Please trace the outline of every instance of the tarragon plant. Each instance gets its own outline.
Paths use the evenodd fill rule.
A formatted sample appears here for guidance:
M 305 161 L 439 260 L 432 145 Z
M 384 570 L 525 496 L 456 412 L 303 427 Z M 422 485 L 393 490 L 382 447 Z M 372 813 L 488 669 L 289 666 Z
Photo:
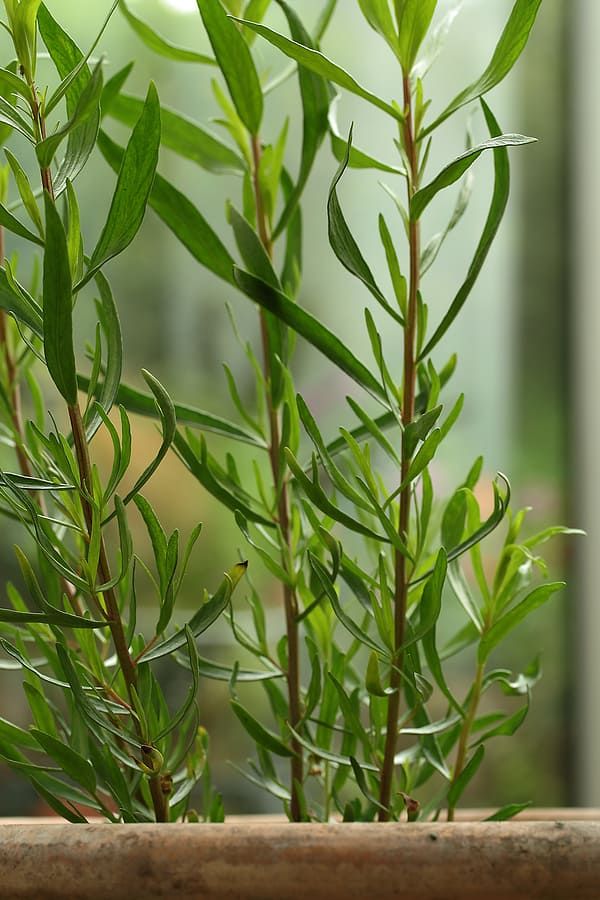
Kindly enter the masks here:
M 207 762 L 207 734 L 200 725 L 197 704 L 199 661 L 194 638 L 221 614 L 246 566 L 237 563 L 210 599 L 200 593 L 197 612 L 183 628 L 173 629 L 171 620 L 186 566 L 200 532 L 196 527 L 182 549 L 178 530 L 167 536 L 142 490 L 172 443 L 176 414 L 167 392 L 149 372 L 144 373 L 163 433 L 155 458 L 125 491 L 132 451 L 130 420 L 121 406 L 116 426 L 110 414 L 121 379 L 122 345 L 118 311 L 103 267 L 130 244 L 140 227 L 154 178 L 160 143 L 160 108 L 156 90 L 151 83 L 124 152 L 105 222 L 92 241 L 80 231 L 80 213 L 74 185 L 96 145 L 101 116 L 103 61 L 90 65 L 91 48 L 85 56 L 39 0 L 6 0 L 4 25 L 12 40 L 7 66 L 0 69 L 0 116 L 3 142 L 17 134 L 19 152 L 5 148 L 0 209 L 0 425 L 3 443 L 13 450 L 15 470 L 0 472 L 0 507 L 2 515 L 20 524 L 26 548 L 14 547 L 22 578 L 4 585 L 8 606 L 0 610 L 1 668 L 20 669 L 33 724 L 27 731 L 0 717 L 0 758 L 28 779 L 50 807 L 72 822 L 86 822 L 84 811 L 91 810 L 113 821 L 169 821 L 186 817 L 192 788 L 203 779 L 205 818 L 222 819 L 221 798 L 212 790 Z M 148 636 L 139 635 L 136 625 L 136 587 L 141 572 L 128 524 L 129 510 L 136 506 L 145 521 L 154 549 L 157 571 L 148 573 L 158 596 L 155 630 Z M 179 709 L 170 710 L 153 671 L 153 662 L 167 656 L 183 658 L 191 671 L 189 692 Z M 87 347 L 90 375 L 77 374 L 73 319 L 79 305 L 95 306 L 97 322 Z M 111 472 L 104 479 L 93 461 L 93 438 L 104 429 L 113 448 Z M 59 77 L 52 90 L 37 78 L 40 36 Z M 14 235 L 33 253 L 12 254 Z
M 329 23 L 345 10 L 328 0 L 313 30 L 304 22 L 301 5 L 275 0 L 196 0 L 213 56 L 173 46 L 121 2 L 121 10 L 139 37 L 153 50 L 183 63 L 209 64 L 217 114 L 213 132 L 172 110 L 163 110 L 163 143 L 172 150 L 215 174 L 235 172 L 241 176 L 239 196 L 226 201 L 231 241 L 170 183 L 158 177 L 148 202 L 200 263 L 255 303 L 260 321 L 260 346 L 242 346 L 256 379 L 256 404 L 251 409 L 227 366 L 227 384 L 240 418 L 237 424 L 185 405 L 173 446 L 192 476 L 232 512 L 254 556 L 280 584 L 284 631 L 268 635 L 264 604 L 252 586 L 247 596 L 255 633 L 247 633 L 229 610 L 235 640 L 263 664 L 262 681 L 271 707 L 272 723 L 262 723 L 243 700 L 243 681 L 261 677 L 233 666 L 230 679 L 231 707 L 255 742 L 257 755 L 244 774 L 283 802 L 291 820 L 419 818 L 446 813 L 451 820 L 460 797 L 478 768 L 490 737 L 514 734 L 528 712 L 530 689 L 540 675 L 537 661 L 518 676 L 489 664 L 495 649 L 528 614 L 548 600 L 563 584 L 533 581 L 546 570 L 535 548 L 564 529 L 557 527 L 523 538 L 524 511 L 509 513 L 510 487 L 503 475 L 493 485 L 493 512 L 482 522 L 476 491 L 483 468 L 479 456 L 448 500 L 437 500 L 430 471 L 464 404 L 462 395 L 451 405 L 442 398 L 458 362 L 453 353 L 441 368 L 432 356 L 470 296 L 503 217 L 509 194 L 509 148 L 531 143 L 533 138 L 503 133 L 484 96 L 505 78 L 524 49 L 542 0 L 516 0 L 489 63 L 481 76 L 435 113 L 426 92 L 427 76 L 461 4 L 436 17 L 437 0 L 357 0 L 367 27 L 374 29 L 397 61 L 398 77 L 385 98 L 370 91 L 320 50 Z M 363 311 L 371 361 L 363 361 L 298 301 L 302 266 L 302 194 L 325 138 L 339 164 L 326 200 L 332 252 L 387 314 L 385 342 L 368 307 Z M 483 155 L 492 157 L 494 176 L 489 212 L 463 283 L 449 297 L 427 298 L 422 278 L 467 207 L 471 190 L 470 167 Z M 394 223 L 378 214 L 378 230 L 387 263 L 388 286 L 368 266 L 342 210 L 338 188 L 348 169 L 377 169 L 396 179 Z M 307 341 L 358 388 L 337 433 L 324 436 L 307 403 L 295 391 L 292 355 L 297 339 Z M 355 94 L 395 124 L 394 164 L 380 162 L 340 134 L 334 113 L 338 92 Z M 263 131 L 264 110 L 276 88 L 291 76 L 298 78 L 302 139 L 299 168 L 286 164 L 288 119 L 268 138 Z M 432 173 L 429 150 L 448 119 L 466 107 L 478 107 L 487 136 Z M 107 84 L 105 114 L 130 125 L 142 103 L 122 90 L 129 66 Z M 254 450 L 254 484 L 241 477 L 233 450 L 221 461 L 210 452 L 208 434 L 217 432 Z M 445 229 L 425 242 L 426 212 L 439 193 L 458 184 L 456 204 Z M 448 682 L 446 660 L 464 650 L 475 652 L 473 680 L 464 697 Z M 440 637 L 439 618 L 451 591 L 463 607 L 465 623 L 450 639 Z M 268 79 L 253 56 L 256 37 L 281 51 L 282 73 Z M 516 711 L 480 712 L 483 695 L 499 689 L 524 701 Z M 494 569 L 483 560 L 480 543 L 503 522 L 505 531 Z M 127 387 L 122 401 L 137 412 L 150 412 L 150 398 Z M 123 151 L 103 132 L 99 147 L 116 171 Z M 282 34 L 263 22 L 276 10 L 287 31 Z M 522 807 L 509 803 L 495 817 L 508 818 Z M 364 552 L 356 549 L 356 534 L 364 541 Z
M 514 733 L 526 716 L 539 665 L 534 662 L 519 674 L 489 665 L 496 648 L 523 619 L 563 585 L 534 579 L 546 570 L 535 549 L 563 528 L 522 537 L 525 511 L 509 512 L 510 488 L 502 475 L 493 486 L 493 511 L 482 521 L 477 495 L 483 464 L 478 456 L 449 500 L 436 498 L 431 469 L 464 404 L 444 400 L 458 360 L 452 354 L 443 366 L 432 357 L 471 293 L 502 219 L 509 195 L 508 149 L 533 139 L 502 132 L 484 96 L 508 74 L 524 47 L 542 0 L 516 0 L 489 64 L 480 77 L 434 115 L 426 91 L 426 75 L 458 10 L 436 17 L 437 0 L 357 0 L 366 25 L 378 32 L 399 66 L 389 99 L 372 92 L 320 51 L 329 25 L 345 11 L 327 0 L 313 29 L 304 21 L 301 5 L 277 0 L 196 0 L 208 41 L 202 48 L 178 48 L 122 2 L 116 4 L 136 34 L 156 53 L 212 77 L 216 117 L 211 129 L 159 104 L 152 85 L 145 100 L 125 91 L 131 63 L 103 84 L 102 63 L 91 65 L 39 1 L 4 2 L 18 61 L 2 71 L 1 121 L 34 146 L 44 193 L 29 184 L 22 163 L 6 152 L 20 198 L 13 212 L 2 206 L 2 228 L 42 247 L 44 279 L 25 288 L 14 263 L 1 268 L 3 427 L 21 472 L 1 474 L 2 511 L 21 522 L 35 542 L 34 566 L 17 550 L 30 605 L 12 584 L 6 589 L 13 608 L 1 612 L 2 646 L 10 663 L 23 669 L 35 728 L 26 731 L 2 721 L 0 751 L 64 815 L 80 822 L 82 803 L 117 821 L 190 819 L 189 794 L 199 777 L 204 780 L 204 818 L 217 820 L 223 813 L 206 764 L 207 737 L 199 727 L 195 698 L 202 677 L 229 681 L 231 711 L 256 744 L 244 775 L 280 800 L 292 821 L 428 819 L 445 811 L 449 820 L 482 761 L 487 740 Z M 240 340 L 255 382 L 255 403 L 249 404 L 228 365 L 225 377 L 239 420 L 171 401 L 164 388 L 146 373 L 146 392 L 122 384 L 118 316 L 102 266 L 131 243 L 147 203 L 201 265 L 257 307 L 259 346 Z M 279 584 L 282 626 L 277 633 L 258 589 L 248 579 L 245 599 L 229 602 L 246 564 L 233 567 L 212 599 L 200 598 L 198 611 L 183 629 L 171 626 L 178 589 L 198 528 L 180 555 L 178 533 L 167 536 L 141 489 L 171 444 L 190 475 L 233 514 L 254 562 Z M 326 203 L 332 252 L 384 312 L 387 324 L 383 335 L 368 307 L 364 310 L 367 362 L 301 304 L 302 197 L 317 155 L 327 143 L 332 148 L 332 183 Z M 450 297 L 427 298 L 422 278 L 467 207 L 471 188 L 469 168 L 483 155 L 492 156 L 494 177 L 489 213 L 464 281 Z M 344 215 L 338 190 L 349 169 L 378 169 L 396 181 L 394 221 L 377 217 L 388 282 L 368 265 Z M 307 341 L 354 390 L 337 432 L 327 436 L 295 386 L 293 352 L 298 341 Z M 210 224 L 192 199 L 155 170 L 160 143 L 213 174 L 239 175 L 239 195 L 226 198 L 226 221 Z M 73 181 L 96 143 L 118 178 L 108 218 L 91 255 L 85 254 Z M 340 89 L 375 107 L 397 129 L 390 163 L 381 162 L 339 132 L 334 110 Z M 151 538 L 159 609 L 155 633 L 144 639 L 136 634 L 136 573 L 142 566 L 131 546 L 126 511 L 133 500 Z M 469 105 L 479 108 L 486 137 L 431 173 L 428 151 L 447 119 Z M 121 498 L 116 491 L 128 468 L 131 444 L 127 411 L 159 417 L 163 436 L 156 460 Z M 269 138 L 263 126 L 265 108 L 280 84 L 297 77 L 302 134 L 299 165 L 289 163 L 287 119 Z M 74 300 L 96 286 L 97 332 L 88 349 L 91 374 L 76 373 L 71 315 Z M 189 695 L 180 711 L 170 713 L 149 664 L 167 654 L 193 674 Z M 228 618 L 241 659 L 209 661 L 198 656 L 195 638 L 221 614 Z M 48 426 L 34 371 L 43 360 L 69 414 L 68 432 Z M 430 203 L 457 184 L 457 203 L 446 228 L 425 243 L 420 235 Z M 35 86 L 36 24 L 62 82 L 50 96 Z M 115 458 L 106 484 L 90 461 L 89 444 L 99 427 L 108 430 Z M 462 651 L 474 653 L 474 674 L 465 695 L 452 683 L 446 661 Z M 255 45 L 266 40 L 281 52 L 282 72 L 269 80 L 255 61 Z M 440 617 L 453 593 L 464 611 L 464 624 L 451 636 L 441 634 Z M 268 723 L 249 705 L 244 684 L 260 682 L 272 711 Z M 516 710 L 489 711 L 482 698 L 499 690 L 523 700 Z M 482 541 L 495 530 L 504 531 L 495 567 L 482 557 Z M 134 129 L 125 148 L 109 135 L 111 118 Z M 33 402 L 34 422 L 26 422 L 18 395 L 22 381 Z M 64 98 L 68 122 L 52 130 L 45 123 Z M 210 446 L 212 433 L 230 442 L 222 460 Z M 495 817 L 508 818 L 523 806 L 510 802 Z M 114 520 L 119 548 L 104 538 Z M 22 208 L 35 231 L 12 214 Z M 108 413 L 119 402 L 119 429 Z M 66 142 L 64 163 L 53 162 Z

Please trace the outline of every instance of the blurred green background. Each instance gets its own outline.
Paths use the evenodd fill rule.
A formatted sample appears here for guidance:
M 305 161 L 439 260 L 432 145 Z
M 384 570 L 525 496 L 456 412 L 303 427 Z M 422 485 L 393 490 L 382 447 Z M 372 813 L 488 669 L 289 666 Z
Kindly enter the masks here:
M 556 0 L 543 4 L 527 50 L 508 81 L 488 97 L 504 130 L 538 136 L 540 143 L 512 153 L 513 192 L 499 238 L 464 313 L 444 341 L 437 358 L 442 362 L 456 349 L 460 361 L 451 392 L 466 391 L 465 411 L 432 475 L 442 495 L 451 491 L 480 453 L 484 453 L 488 495 L 497 470 L 510 476 L 515 507 L 532 506 L 530 528 L 565 520 L 565 396 L 566 368 L 564 294 L 565 281 L 562 110 L 565 61 L 563 4 Z M 230 302 L 240 333 L 251 340 L 258 334 L 256 313 L 249 302 L 200 268 L 150 211 L 129 253 L 107 268 L 119 307 L 124 331 L 127 381 L 141 387 L 140 367 L 150 368 L 176 399 L 234 418 L 221 365 L 226 360 L 251 396 L 252 380 L 232 333 L 225 305 Z M 571 796 L 567 705 L 570 683 L 566 636 L 570 591 L 565 592 L 522 627 L 501 663 L 520 671 L 541 650 L 545 676 L 535 689 L 530 715 L 516 738 L 493 741 L 467 802 L 488 805 L 530 799 L 537 805 L 565 805 Z M 363 328 L 364 290 L 337 263 L 327 244 L 325 196 L 337 165 L 325 143 L 304 197 L 304 278 L 299 300 L 368 359 Z M 203 586 L 214 589 L 224 571 L 246 548 L 230 517 L 186 473 L 171 456 L 145 492 L 168 529 L 179 527 L 185 535 L 198 520 L 204 523 L 178 617 L 198 603 Z M 171 62 L 149 53 L 117 12 L 96 51 L 106 59 L 106 79 L 132 59 L 136 64 L 127 86 L 128 93 L 144 94 L 149 79 L 156 81 L 162 102 L 205 124 L 220 114 L 210 88 L 211 69 Z M 511 7 L 509 0 L 467 0 L 425 85 L 436 111 L 484 69 Z M 228 812 L 271 810 L 270 799 L 249 785 L 226 762 L 242 763 L 252 749 L 229 711 L 227 686 L 204 680 L 200 700 L 202 721 L 211 733 L 215 779 Z M 364 23 L 355 0 L 341 0 L 322 49 L 372 90 L 399 96 L 398 69 L 379 39 Z M 491 189 L 491 161 L 482 159 L 475 168 L 474 196 L 465 219 L 448 240 L 422 288 L 436 321 L 465 274 L 485 217 Z M 381 207 L 392 222 L 396 210 L 378 183 L 381 179 L 400 192 L 404 185 L 378 173 L 352 172 L 345 177 L 342 192 L 345 213 L 371 266 L 382 274 L 385 264 L 377 233 L 377 213 Z M 229 197 L 240 206 L 241 184 L 237 178 L 213 177 L 163 150 L 159 170 L 190 197 L 230 246 L 224 203 Z M 294 359 L 299 388 L 321 423 L 334 435 L 350 384 L 330 372 L 324 361 L 300 342 Z M 131 0 L 130 9 L 175 43 L 201 51 L 208 48 L 194 0 Z M 353 120 L 355 143 L 379 158 L 394 163 L 393 129 L 378 112 L 345 95 L 337 106 L 342 134 Z M 92 245 L 103 224 L 115 179 L 97 151 L 77 184 L 84 229 Z M 296 79 L 292 78 L 269 96 L 264 139 L 274 139 L 290 114 L 289 167 L 297 169 L 301 130 Z M 94 37 L 109 3 L 82 4 L 68 0 L 48 0 L 48 8 L 84 49 Z M 464 148 L 467 116 L 458 115 L 446 124 L 431 155 L 430 173 Z M 36 806 L 27 786 L 1 770 L 0 814 L 22 814 Z M 279 634 L 283 621 L 276 590 L 255 563 L 252 576 L 269 608 L 272 634 Z M 219 624 L 202 637 L 207 656 L 227 660 L 234 652 L 226 625 Z M 151 421 L 135 422 L 136 467 L 140 471 L 158 439 Z M 14 676 L 2 678 L 0 716 L 24 720 Z M 254 48 L 260 70 L 275 75 L 287 66 L 260 38 Z M 569 545 L 565 539 L 548 550 L 553 578 L 565 575 Z M 431 236 L 446 221 L 454 198 L 433 206 L 426 227 Z M 3 524 L 0 564 L 7 578 L 14 575 L 9 527 Z M 316 21 L 322 2 L 299 0 L 298 11 L 309 26 Z M 184 688 L 185 672 L 168 667 L 174 700 Z M 81 343 L 90 338 L 90 319 L 80 310 Z M 260 687 L 244 689 L 244 698 L 264 705 Z M 47 61 L 41 63 L 37 82 L 55 78 Z M 469 122 L 476 139 L 484 134 L 480 114 Z M 144 531 L 132 513 L 132 524 L 144 554 Z M 108 458 L 100 437 L 93 444 L 97 460 Z M 268 18 L 275 28 L 285 28 L 282 16 L 275 10 Z M 468 687 L 469 659 L 456 675 Z M 126 133 L 110 121 L 107 129 L 118 139 Z M 224 444 L 210 437 L 210 447 L 219 455 Z M 452 4 L 439 2 L 440 13 Z

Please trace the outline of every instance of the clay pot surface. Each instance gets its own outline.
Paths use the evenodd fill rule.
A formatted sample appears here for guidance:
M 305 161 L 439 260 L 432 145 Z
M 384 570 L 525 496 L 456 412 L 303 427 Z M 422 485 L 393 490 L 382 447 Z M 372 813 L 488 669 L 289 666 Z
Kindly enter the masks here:
M 558 821 L 475 822 L 399 824 L 290 824 L 257 817 L 219 825 L 76 825 L 37 822 L 0 824 L 0 897 L 15 900 L 133 900 L 155 898 L 178 900 L 344 900 L 503 900 L 597 900 L 600 896 L 600 811 L 552 810 Z

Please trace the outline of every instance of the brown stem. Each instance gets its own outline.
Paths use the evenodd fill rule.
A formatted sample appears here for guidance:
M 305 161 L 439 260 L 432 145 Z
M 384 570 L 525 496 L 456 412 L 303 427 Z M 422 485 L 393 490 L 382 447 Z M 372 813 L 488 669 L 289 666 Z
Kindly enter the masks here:
M 482 663 L 478 663 L 475 680 L 472 688 L 471 697 L 468 710 L 461 729 L 455 764 L 450 786 L 451 787 L 455 784 L 463 771 L 468 747 L 468 743 L 481 696 L 481 692 L 485 665 Z M 447 821 L 454 821 L 455 807 L 449 805 L 447 812 Z
M 409 580 L 410 574 L 407 570 L 407 559 L 399 550 L 395 550 L 394 633 L 394 656 L 389 685 L 395 690 L 388 703 L 386 739 L 382 766 L 379 801 L 384 808 L 379 811 L 379 821 L 388 821 L 390 817 L 390 804 L 394 772 L 394 759 L 396 751 L 402 681 L 403 653 Z M 402 421 L 404 429 L 414 419 L 417 362 L 415 346 L 420 275 L 420 226 L 418 220 L 411 219 L 409 229 L 409 250 L 410 262 L 408 306 L 404 332 L 404 359 Z M 404 129 L 404 144 L 410 168 L 407 181 L 409 202 L 418 187 L 418 150 L 414 132 L 410 78 L 406 73 L 403 80 L 405 118 Z M 398 535 L 406 545 L 409 528 L 411 504 L 411 488 L 409 484 L 400 492 L 399 505 Z M 404 483 L 409 469 L 411 458 L 404 440 L 402 447 L 400 484 Z
M 280 461 L 281 455 L 280 426 L 278 413 L 273 403 L 270 390 L 271 378 L 271 360 L 266 313 L 261 309 L 260 321 L 264 371 L 267 388 L 267 399 L 270 434 L 269 455 L 274 488 L 278 494 L 277 505 L 278 523 L 286 550 L 282 555 L 283 566 L 287 571 L 291 537 L 289 514 L 289 500 L 286 482 L 281 477 Z M 291 725 L 296 731 L 301 721 L 299 638 L 297 620 L 298 607 L 295 589 L 285 583 L 282 587 L 286 624 L 288 667 L 286 675 Z M 259 177 L 261 150 L 259 136 L 252 136 L 253 182 L 258 233 L 266 253 L 272 258 L 273 250 Z M 301 821 L 301 807 L 297 787 L 303 783 L 303 748 L 296 739 L 292 738 L 291 744 L 294 755 L 291 759 L 291 796 L 290 813 L 293 821 Z

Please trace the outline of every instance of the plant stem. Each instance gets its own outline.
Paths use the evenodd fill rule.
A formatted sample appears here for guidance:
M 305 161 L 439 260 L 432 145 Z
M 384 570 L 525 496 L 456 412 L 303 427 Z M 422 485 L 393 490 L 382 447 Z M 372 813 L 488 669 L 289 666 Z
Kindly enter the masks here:
M 272 375 L 270 362 L 271 358 L 266 313 L 261 309 L 260 321 L 264 371 L 267 388 L 267 402 L 270 432 L 269 455 L 274 488 L 277 493 L 277 519 L 283 542 L 282 563 L 287 572 L 291 555 L 291 535 L 287 484 L 281 476 L 281 450 L 279 417 L 272 398 L 271 387 Z M 297 619 L 298 609 L 295 588 L 285 583 L 282 587 L 286 626 L 288 664 L 286 676 L 288 693 L 290 724 L 296 731 L 301 721 L 299 640 Z M 253 179 L 258 234 L 266 252 L 272 259 L 273 249 L 259 176 L 261 153 L 260 138 L 252 135 Z M 303 782 L 303 749 L 296 739 L 292 738 L 291 744 L 294 755 L 291 759 L 291 796 L 290 813 L 293 821 L 301 821 L 301 812 L 298 787 Z
M 11 418 L 15 441 L 15 450 L 20 470 L 22 474 L 29 477 L 33 475 L 30 463 L 24 448 L 20 387 L 18 382 L 16 366 L 9 342 L 7 315 L 4 310 L 0 310 L 0 347 L 4 357 L 8 391 L 11 407 Z M 0 225 L 0 267 L 5 265 L 5 229 Z
M 389 821 L 400 706 L 403 660 L 402 646 L 404 642 L 409 578 L 406 558 L 397 548 L 395 552 L 394 629 L 394 656 L 389 685 L 395 690 L 388 701 L 386 738 L 381 776 L 379 801 L 384 808 L 379 811 L 379 821 Z M 404 429 L 414 419 L 417 360 L 415 348 L 419 284 L 420 280 L 420 222 L 411 218 L 409 228 L 409 250 L 410 264 L 408 306 L 404 330 L 404 356 L 402 422 Z M 404 148 L 410 165 L 407 181 L 408 203 L 418 188 L 418 150 L 414 132 L 410 78 L 406 73 L 403 78 L 405 121 L 403 132 Z M 398 535 L 406 544 L 410 521 L 411 501 L 411 487 L 409 483 L 399 494 Z M 410 466 L 411 457 L 403 438 L 402 446 L 400 484 L 404 483 Z
M 454 769 L 450 784 L 450 788 L 454 785 L 460 776 L 464 768 L 470 734 L 480 701 L 485 666 L 484 663 L 478 663 L 477 667 L 475 680 L 471 692 L 469 707 L 462 726 L 459 741 Z M 447 821 L 454 821 L 455 807 L 449 805 L 447 812 Z

